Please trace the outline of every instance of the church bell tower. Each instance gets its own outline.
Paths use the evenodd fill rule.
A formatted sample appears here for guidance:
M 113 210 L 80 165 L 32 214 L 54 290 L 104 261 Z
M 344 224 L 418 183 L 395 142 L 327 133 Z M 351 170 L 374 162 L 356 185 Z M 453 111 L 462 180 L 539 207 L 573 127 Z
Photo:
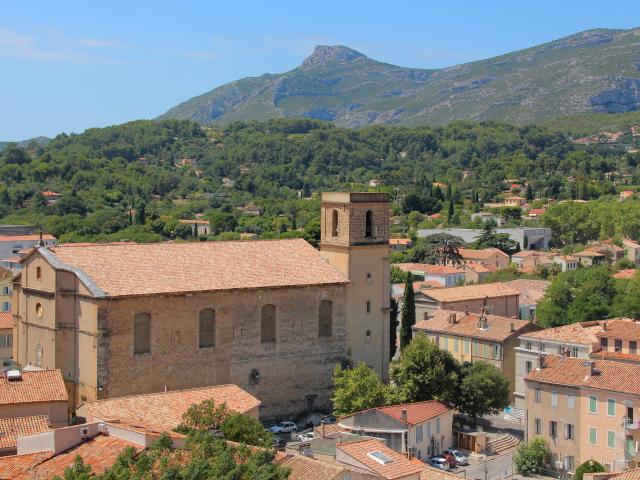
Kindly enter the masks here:
M 320 249 L 321 255 L 346 276 L 350 282 L 347 288 L 347 343 L 354 366 L 362 361 L 375 370 L 384 381 L 388 380 L 388 372 L 390 345 L 389 318 L 390 287 L 389 272 L 389 218 L 388 195 L 384 193 L 351 193 L 335 192 L 322 194 L 321 219 L 321 238 Z

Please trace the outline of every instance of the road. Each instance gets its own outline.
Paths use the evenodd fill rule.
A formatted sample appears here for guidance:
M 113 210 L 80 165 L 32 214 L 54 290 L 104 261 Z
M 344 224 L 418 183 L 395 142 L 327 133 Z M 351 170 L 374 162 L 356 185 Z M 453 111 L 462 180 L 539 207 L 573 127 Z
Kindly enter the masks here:
M 501 480 L 513 476 L 513 464 L 512 459 L 513 455 L 513 451 L 508 453 L 497 456 L 486 457 L 486 459 L 478 460 L 471 458 L 469 466 L 459 468 L 454 472 L 462 477 L 471 479 L 484 480 Z

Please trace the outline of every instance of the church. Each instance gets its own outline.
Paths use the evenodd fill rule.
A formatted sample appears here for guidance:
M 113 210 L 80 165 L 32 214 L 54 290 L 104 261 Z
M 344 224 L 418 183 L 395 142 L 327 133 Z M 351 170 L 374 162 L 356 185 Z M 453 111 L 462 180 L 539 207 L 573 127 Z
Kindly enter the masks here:
M 321 245 L 318 251 L 302 239 L 154 244 L 117 243 L 99 244 L 69 244 L 34 249 L 23 261 L 21 273 L 14 279 L 15 325 L 14 358 L 19 364 L 61 369 L 74 405 L 97 399 L 222 384 L 236 384 L 262 401 L 261 417 L 274 418 L 330 408 L 334 365 L 364 362 L 386 379 L 389 356 L 389 219 L 387 194 L 375 193 L 325 193 L 321 201 Z

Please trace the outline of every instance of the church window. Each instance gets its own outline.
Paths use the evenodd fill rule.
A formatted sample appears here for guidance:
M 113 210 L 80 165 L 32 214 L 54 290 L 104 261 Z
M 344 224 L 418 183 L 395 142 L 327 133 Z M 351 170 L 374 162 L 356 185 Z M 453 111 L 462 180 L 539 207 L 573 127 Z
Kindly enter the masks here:
M 331 233 L 332 237 L 337 237 L 338 235 L 338 215 L 339 217 L 338 211 L 334 209 L 332 212 L 332 226 Z
M 134 355 L 151 353 L 151 316 L 147 313 L 139 313 L 134 316 L 133 325 L 134 349 Z
M 210 308 L 205 308 L 199 312 L 199 347 L 202 348 L 211 347 L 215 345 L 215 310 Z
M 275 305 L 264 305 L 261 310 L 261 343 L 271 343 L 276 341 L 276 316 Z
M 373 232 L 373 213 L 370 209 L 366 212 L 365 225 L 365 237 L 368 238 L 372 238 Z
M 320 302 L 319 313 L 319 337 L 332 337 L 332 311 L 333 303 L 329 300 L 323 300 Z
M 371 303 L 372 302 L 368 301 L 366 303 L 365 309 L 366 307 L 366 313 L 370 313 L 371 311 Z

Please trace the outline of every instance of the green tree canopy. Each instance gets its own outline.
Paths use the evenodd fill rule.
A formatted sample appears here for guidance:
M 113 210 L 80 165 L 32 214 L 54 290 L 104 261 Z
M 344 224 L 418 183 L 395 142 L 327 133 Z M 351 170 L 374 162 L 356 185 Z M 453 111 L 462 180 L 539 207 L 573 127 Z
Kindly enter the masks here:
M 360 363 L 352 369 L 343 368 L 339 365 L 336 366 L 333 375 L 333 381 L 334 391 L 332 400 L 333 406 L 333 413 L 337 416 L 343 416 L 370 408 L 384 405 L 387 401 L 388 389 L 382 382 L 375 371 L 371 368 L 367 367 L 365 363 Z
M 410 271 L 408 272 L 406 277 L 401 314 L 400 331 L 400 348 L 402 352 L 410 343 L 413 335 L 412 328 L 416 321 L 415 299 L 413 287 L 413 277 Z
M 575 480 L 583 480 L 584 473 L 592 473 L 605 472 L 604 466 L 595 460 L 591 459 L 583 463 L 576 468 L 575 475 Z
M 547 462 L 550 456 L 549 450 L 545 440 L 541 437 L 535 437 L 527 443 L 521 443 L 518 447 L 513 457 L 513 461 L 517 472 L 521 475 L 530 477 L 539 473 L 539 469 Z
M 509 405 L 509 381 L 496 367 L 488 363 L 480 361 L 463 365 L 461 371 L 461 380 L 458 394 L 455 399 L 455 403 L 459 411 L 472 417 L 474 424 L 479 416 L 498 413 Z

